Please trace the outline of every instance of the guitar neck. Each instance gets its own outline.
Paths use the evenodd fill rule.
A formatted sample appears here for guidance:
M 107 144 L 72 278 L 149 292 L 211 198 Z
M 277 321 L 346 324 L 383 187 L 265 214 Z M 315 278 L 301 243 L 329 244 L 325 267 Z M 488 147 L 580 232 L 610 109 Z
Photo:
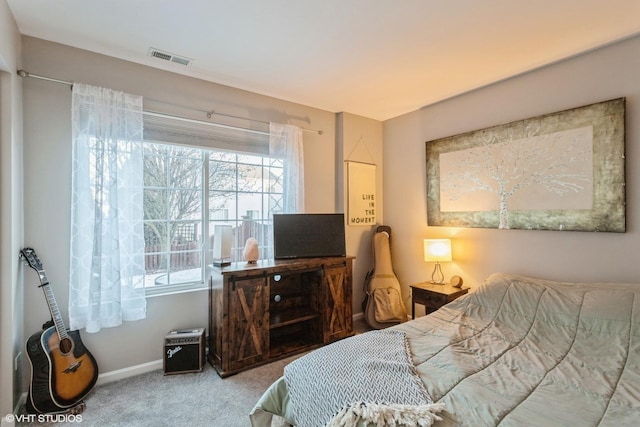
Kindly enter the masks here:
M 60 340 L 66 339 L 68 336 L 67 331 L 52 291 L 45 271 L 40 260 L 32 248 L 25 248 L 20 251 L 23 260 L 27 262 L 29 266 L 37 272 L 41 285 L 39 286 L 43 289 L 50 312 L 58 333 Z
M 46 300 L 53 320 L 60 339 L 61 340 L 65 339 L 68 335 L 62 316 L 60 312 L 54 296 L 51 287 L 44 270 L 37 270 L 39 276 L 41 281 L 41 286 L 45 295 Z

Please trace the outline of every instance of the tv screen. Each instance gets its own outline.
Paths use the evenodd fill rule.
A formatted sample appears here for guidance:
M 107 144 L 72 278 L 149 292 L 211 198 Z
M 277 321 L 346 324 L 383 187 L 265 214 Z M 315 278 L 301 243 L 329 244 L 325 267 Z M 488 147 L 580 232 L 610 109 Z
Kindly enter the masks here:
M 345 239 L 344 214 L 273 214 L 274 259 L 316 257 L 346 256 Z

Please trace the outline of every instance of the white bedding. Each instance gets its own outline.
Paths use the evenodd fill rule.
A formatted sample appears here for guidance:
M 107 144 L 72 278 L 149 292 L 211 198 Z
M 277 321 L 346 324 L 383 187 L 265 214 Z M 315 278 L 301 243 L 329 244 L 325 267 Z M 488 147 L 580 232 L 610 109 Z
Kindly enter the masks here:
M 433 401 L 444 404 L 445 410 L 439 414 L 444 419 L 433 426 L 640 426 L 640 284 L 605 284 L 561 283 L 504 274 L 493 274 L 474 292 L 462 297 L 432 314 L 394 327 L 407 333 L 414 365 Z M 294 413 L 287 405 L 287 389 L 280 384 L 274 387 L 279 393 L 265 393 L 252 414 L 254 426 L 265 425 L 269 418 L 264 411 L 285 416 L 290 423 L 295 425 Z

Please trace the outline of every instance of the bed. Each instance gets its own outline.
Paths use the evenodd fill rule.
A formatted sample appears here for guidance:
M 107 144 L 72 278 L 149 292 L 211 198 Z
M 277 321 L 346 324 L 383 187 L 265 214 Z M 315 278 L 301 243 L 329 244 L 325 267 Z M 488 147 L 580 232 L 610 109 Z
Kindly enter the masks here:
M 437 405 L 434 419 L 419 425 L 450 426 L 640 426 L 640 284 L 596 283 L 567 283 L 496 273 L 475 290 L 429 315 L 389 328 L 389 332 L 404 337 L 413 375 L 420 379 L 415 389 L 424 388 L 430 403 Z M 303 364 L 313 352 L 288 365 L 283 376 L 266 391 L 249 415 L 254 427 L 270 426 L 274 420 L 301 427 L 308 425 L 375 425 L 370 418 L 352 417 L 348 423 L 336 424 L 333 417 L 301 423 L 301 407 L 311 400 L 317 404 L 331 399 L 315 394 L 317 390 L 307 388 L 292 394 L 299 387 L 287 370 L 292 364 Z M 302 375 L 313 383 L 344 369 L 341 363 L 329 363 L 304 370 Z M 368 378 L 366 373 L 358 372 L 349 379 L 368 382 L 370 389 L 388 389 L 387 382 Z M 345 351 L 338 342 L 318 350 L 324 358 L 333 353 L 339 357 Z M 377 403 L 388 405 L 408 404 L 399 397 L 397 401 L 371 402 L 358 398 L 358 404 Z M 352 402 L 344 401 L 332 411 L 336 413 Z M 361 352 L 365 356 L 370 349 L 362 347 Z M 348 342 L 358 335 L 342 341 Z

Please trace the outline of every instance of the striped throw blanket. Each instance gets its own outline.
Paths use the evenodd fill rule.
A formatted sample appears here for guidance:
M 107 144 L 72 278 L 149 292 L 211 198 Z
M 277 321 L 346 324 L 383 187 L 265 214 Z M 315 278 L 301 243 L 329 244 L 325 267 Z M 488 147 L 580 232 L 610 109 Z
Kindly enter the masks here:
M 405 332 L 390 330 L 380 330 L 357 335 L 316 350 L 287 365 L 284 370 L 284 378 L 288 388 L 298 427 L 316 427 L 328 425 L 345 426 L 354 425 L 360 420 L 379 425 L 390 425 L 381 422 L 388 412 L 395 414 L 395 425 L 416 425 L 425 426 L 440 418 L 435 414 L 443 409 L 442 405 L 433 403 L 417 373 L 411 359 Z M 420 418 L 419 422 L 410 422 L 411 413 Z M 402 415 L 404 407 L 406 414 Z

